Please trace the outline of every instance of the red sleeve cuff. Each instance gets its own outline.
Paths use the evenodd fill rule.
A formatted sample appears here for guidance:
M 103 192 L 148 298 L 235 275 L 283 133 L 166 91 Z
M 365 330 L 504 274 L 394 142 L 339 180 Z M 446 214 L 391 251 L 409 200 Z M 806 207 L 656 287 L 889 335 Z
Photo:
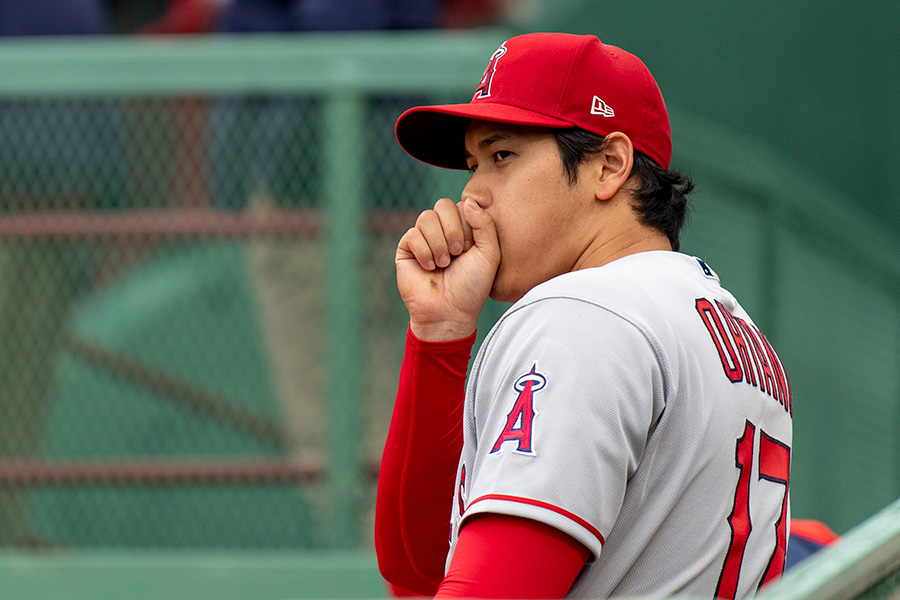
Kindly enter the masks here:
M 565 597 L 590 555 L 589 550 L 570 536 L 546 524 L 523 518 L 494 514 L 485 514 L 473 517 L 463 525 L 451 563 L 446 576 L 439 588 L 436 598 L 492 598 L 549 599 Z

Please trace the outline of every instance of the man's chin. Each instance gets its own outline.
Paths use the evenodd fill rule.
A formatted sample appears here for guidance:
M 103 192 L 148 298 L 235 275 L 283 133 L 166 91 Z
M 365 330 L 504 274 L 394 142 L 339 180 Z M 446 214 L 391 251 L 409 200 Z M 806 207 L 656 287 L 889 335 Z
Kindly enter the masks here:
M 489 296 L 493 301 L 502 302 L 513 303 L 519 300 L 527 291 L 517 290 L 508 286 L 504 286 L 495 279 L 494 283 L 490 292 Z

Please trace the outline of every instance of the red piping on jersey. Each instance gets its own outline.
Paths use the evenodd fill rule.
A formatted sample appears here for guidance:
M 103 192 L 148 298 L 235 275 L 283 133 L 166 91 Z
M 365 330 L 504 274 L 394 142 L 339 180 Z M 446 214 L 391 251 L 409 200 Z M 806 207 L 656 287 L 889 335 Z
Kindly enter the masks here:
M 605 544 L 605 539 L 601 533 L 587 521 L 570 512 L 551 504 L 537 500 L 508 495 L 498 494 L 490 494 L 480 497 L 469 503 L 468 507 L 485 500 L 499 500 L 515 502 L 534 506 L 550 510 L 567 518 L 575 522 L 587 530 L 599 540 L 601 544 Z

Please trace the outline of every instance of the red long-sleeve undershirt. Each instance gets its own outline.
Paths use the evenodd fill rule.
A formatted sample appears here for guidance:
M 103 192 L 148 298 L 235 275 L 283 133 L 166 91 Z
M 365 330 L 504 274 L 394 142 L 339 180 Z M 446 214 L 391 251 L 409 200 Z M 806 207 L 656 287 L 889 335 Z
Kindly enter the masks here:
M 380 571 L 398 592 L 450 598 L 562 598 L 590 556 L 585 546 L 548 525 L 515 517 L 487 514 L 470 519 L 462 529 L 445 579 L 444 574 L 450 524 L 450 510 L 462 440 L 462 413 L 465 390 L 465 374 L 475 336 L 453 342 L 423 342 L 409 331 L 396 402 L 380 469 L 375 522 L 375 541 Z
M 434 594 L 443 578 L 450 530 L 450 512 L 457 467 L 462 445 L 462 420 L 466 370 L 475 336 L 452 342 L 422 342 L 408 330 L 396 401 L 380 468 L 375 517 L 375 544 L 381 573 L 392 584 L 413 592 L 430 596 Z

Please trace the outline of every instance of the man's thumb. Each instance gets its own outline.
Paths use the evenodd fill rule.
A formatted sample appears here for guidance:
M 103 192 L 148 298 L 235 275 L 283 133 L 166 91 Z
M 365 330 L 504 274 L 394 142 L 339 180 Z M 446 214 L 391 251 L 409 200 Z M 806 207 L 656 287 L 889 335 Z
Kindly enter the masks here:
M 496 253 L 499 259 L 499 246 L 498 239 L 494 222 L 491 216 L 485 211 L 481 207 L 475 200 L 470 198 L 466 200 L 464 209 L 465 219 L 471 227 L 475 246 L 481 250 L 492 255 Z

